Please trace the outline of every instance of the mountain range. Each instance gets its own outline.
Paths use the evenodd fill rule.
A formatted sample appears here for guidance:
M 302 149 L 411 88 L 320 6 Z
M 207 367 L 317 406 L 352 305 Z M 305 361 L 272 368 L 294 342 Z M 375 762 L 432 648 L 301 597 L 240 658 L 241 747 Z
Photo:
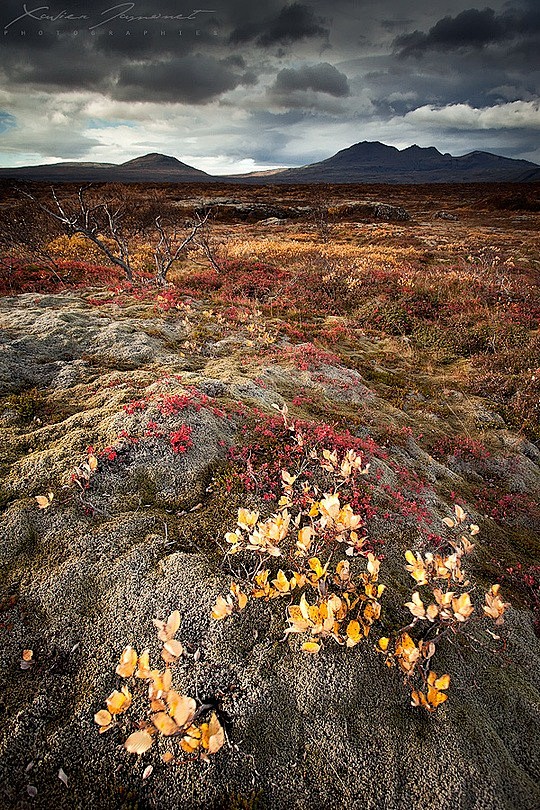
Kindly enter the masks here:
M 512 159 L 482 151 L 474 151 L 458 157 L 443 153 L 432 147 L 424 148 L 414 145 L 402 150 L 377 142 L 363 141 L 340 151 L 325 160 L 295 168 L 278 169 L 246 174 L 213 176 L 186 164 L 174 157 L 153 153 L 133 159 L 121 164 L 64 162 L 60 163 L 16 168 L 0 168 L 0 179 L 55 182 L 184 183 L 218 182 L 271 184 L 324 183 L 375 183 L 398 184 L 443 183 L 540 182 L 540 166 L 529 161 Z

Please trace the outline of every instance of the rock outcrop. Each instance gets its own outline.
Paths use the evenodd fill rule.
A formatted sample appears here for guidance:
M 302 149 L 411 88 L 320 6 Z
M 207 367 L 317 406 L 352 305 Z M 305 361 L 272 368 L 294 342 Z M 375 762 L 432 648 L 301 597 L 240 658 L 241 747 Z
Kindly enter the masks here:
M 251 602 L 243 613 L 218 624 L 209 617 L 216 597 L 229 589 L 230 577 L 222 550 L 224 533 L 234 527 L 239 495 L 223 487 L 221 477 L 228 447 L 242 441 L 242 414 L 290 405 L 299 390 L 321 400 L 329 415 L 352 411 L 385 421 L 399 420 L 399 411 L 376 394 L 357 372 L 322 358 L 316 367 L 292 368 L 283 354 L 251 366 L 243 343 L 219 342 L 219 325 L 210 324 L 200 351 L 189 350 L 190 326 L 182 312 L 164 319 L 149 302 L 119 308 L 91 305 L 82 293 L 31 295 L 0 299 L 3 340 L 0 367 L 2 440 L 2 505 L 0 557 L 1 805 L 8 808 L 262 808 L 401 810 L 532 810 L 540 805 L 540 645 L 527 610 L 517 603 L 498 632 L 508 640 L 503 648 L 489 641 L 447 644 L 439 663 L 453 677 L 450 699 L 433 716 L 411 705 L 399 672 L 388 669 L 370 639 L 351 650 L 331 644 L 314 657 L 302 652 L 296 639 L 283 640 L 283 602 Z M 100 736 L 92 717 L 120 681 L 114 670 L 127 643 L 159 660 L 160 647 L 151 621 L 178 609 L 181 615 L 179 637 L 188 652 L 173 669 L 177 689 L 220 706 L 228 742 L 209 762 L 183 761 L 166 765 L 159 756 L 174 747 L 174 741 L 164 737 L 142 758 L 127 753 L 122 742 L 138 720 Z M 388 610 L 395 614 L 406 592 L 403 553 L 417 541 L 417 524 L 398 512 L 387 493 L 401 476 L 420 474 L 429 484 L 422 494 L 425 513 L 436 527 L 452 507 L 451 490 L 469 472 L 456 462 L 439 463 L 410 437 L 374 458 L 371 470 L 373 498 L 387 504 L 370 523 L 370 535 L 383 539 L 381 581 L 388 583 Z M 470 516 L 483 527 L 474 559 L 475 583 L 487 585 L 493 543 L 504 541 L 471 506 Z M 538 461 L 517 448 L 513 452 L 524 490 L 533 491 L 540 479 Z M 86 459 L 89 444 L 102 454 L 88 490 L 79 488 L 71 472 Z M 56 495 L 50 508 L 40 511 L 33 496 L 51 491 Z M 32 649 L 34 665 L 20 671 L 22 650 Z M 263 491 L 245 495 L 253 507 L 264 508 Z M 368 438 L 368 430 L 355 426 L 355 435 Z

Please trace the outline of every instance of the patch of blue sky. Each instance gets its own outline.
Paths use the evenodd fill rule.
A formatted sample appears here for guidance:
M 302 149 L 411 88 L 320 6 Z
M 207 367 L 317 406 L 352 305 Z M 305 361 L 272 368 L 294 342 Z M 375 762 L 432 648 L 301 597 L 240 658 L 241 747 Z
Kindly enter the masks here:
M 93 119 L 89 119 L 86 123 L 87 129 L 98 129 L 113 128 L 126 127 L 135 128 L 137 125 L 133 122 L 129 120 L 119 120 L 111 121 L 106 119 L 97 118 Z
M 0 110 L 0 133 L 2 133 L 17 126 L 17 122 L 16 117 L 4 111 Z

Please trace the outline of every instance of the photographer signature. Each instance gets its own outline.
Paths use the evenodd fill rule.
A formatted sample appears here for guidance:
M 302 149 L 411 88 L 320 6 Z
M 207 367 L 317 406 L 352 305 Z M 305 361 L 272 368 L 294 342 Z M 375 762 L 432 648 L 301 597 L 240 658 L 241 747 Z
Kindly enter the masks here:
M 213 10 L 203 9 L 195 9 L 191 13 L 172 15 L 157 13 L 146 15 L 131 14 L 135 8 L 135 2 L 125 2 L 113 6 L 101 12 L 102 20 L 93 25 L 89 26 L 88 30 L 93 30 L 106 25 L 115 20 L 121 20 L 130 23 L 140 21 L 148 22 L 155 21 L 185 21 L 194 20 L 199 14 L 214 13 Z M 23 3 L 23 13 L 4 26 L 4 30 L 21 21 L 27 19 L 35 20 L 41 23 L 46 22 L 52 23 L 62 21 L 91 21 L 90 15 L 86 14 L 76 15 L 69 13 L 65 9 L 55 14 L 50 12 L 50 6 L 42 6 L 29 9 L 27 3 Z

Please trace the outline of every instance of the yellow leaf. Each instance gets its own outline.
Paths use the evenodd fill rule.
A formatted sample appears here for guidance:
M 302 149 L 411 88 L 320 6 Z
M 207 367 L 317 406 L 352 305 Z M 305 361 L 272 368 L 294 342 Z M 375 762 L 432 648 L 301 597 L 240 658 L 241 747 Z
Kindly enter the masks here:
M 112 716 L 109 711 L 105 710 L 99 710 L 94 716 L 94 720 L 96 724 L 102 727 L 106 727 L 110 725 L 112 721 Z
M 170 752 L 164 752 L 161 758 L 164 763 L 167 764 L 173 760 L 174 759 L 174 755 Z
M 446 674 L 435 680 L 434 685 L 436 689 L 440 690 L 444 690 L 448 689 L 450 682 L 450 675 Z
M 320 649 L 320 644 L 313 641 L 303 642 L 301 649 L 306 652 L 313 653 L 317 653 Z
M 168 693 L 167 700 L 170 713 L 179 727 L 183 727 L 187 725 L 192 721 L 196 711 L 196 703 L 194 699 L 188 696 L 182 695 L 172 690 Z
M 201 729 L 201 744 L 203 748 L 207 749 L 209 742 L 209 724 L 205 722 L 201 724 L 200 731 Z
M 455 524 L 454 520 L 448 517 L 444 518 L 443 517 L 442 521 L 444 524 L 450 528 L 454 528 Z
M 149 650 L 145 650 L 141 654 L 138 659 L 137 670 L 135 674 L 135 677 L 145 679 L 150 677 Z
M 265 569 L 255 576 L 255 582 L 261 587 L 262 587 L 267 584 L 268 577 L 270 572 L 269 569 Z
M 324 498 L 320 501 L 319 506 L 321 512 L 324 518 L 326 518 L 331 524 L 338 515 L 340 510 L 340 503 L 338 495 L 332 495 L 326 494 Z
M 415 556 L 411 550 L 407 550 L 405 553 L 405 557 L 409 564 L 414 565 L 417 561 Z
M 380 566 L 380 561 L 376 559 L 372 553 L 368 553 L 367 558 L 368 559 L 367 566 L 367 570 L 372 577 L 376 580 L 379 572 Z
M 176 634 L 179 628 L 180 624 L 180 614 L 178 610 L 175 610 L 169 615 L 166 626 L 166 630 L 168 635 L 168 640 L 173 638 Z
M 429 619 L 433 621 L 437 616 L 439 612 L 437 605 L 433 604 L 430 604 L 427 609 L 426 614 Z
M 413 616 L 420 618 L 425 618 L 425 608 L 420 596 L 419 592 L 414 592 L 412 595 L 412 601 L 404 604 L 409 609 Z
M 233 605 L 231 603 L 221 596 L 218 596 L 213 608 L 211 615 L 212 619 L 219 620 L 223 619 L 232 613 L 233 609 Z
M 35 496 L 35 500 L 36 500 L 40 509 L 44 510 L 49 508 L 51 504 L 54 496 L 51 492 L 48 496 Z
M 360 625 L 358 621 L 353 620 L 348 623 L 346 630 L 347 638 L 346 643 L 348 647 L 351 647 L 362 641 L 364 636 Z
M 313 571 L 317 579 L 319 579 L 325 575 L 326 569 L 322 567 L 319 559 L 314 557 L 308 560 L 308 564 Z
M 194 753 L 200 745 L 200 741 L 189 736 L 184 738 L 180 741 L 180 745 L 183 751 L 187 753 Z
M 387 637 L 383 637 L 378 640 L 378 644 L 379 648 L 383 651 L 386 651 L 388 647 L 390 639 Z
M 282 593 L 287 593 L 290 589 L 290 585 L 287 577 L 282 569 L 279 569 L 276 578 L 271 582 L 277 590 Z
M 242 540 L 242 539 L 241 535 L 240 535 L 235 532 L 226 532 L 225 537 L 226 541 L 234 547 L 235 546 L 239 544 Z
M 244 593 L 241 591 L 239 591 L 238 596 L 238 604 L 239 610 L 243 610 L 246 606 L 248 602 L 248 596 Z
M 309 605 L 306 598 L 305 594 L 302 594 L 299 605 L 299 609 L 302 616 L 305 620 L 310 620 L 309 609 Z M 292 616 L 292 605 L 289 610 Z
M 455 617 L 458 621 L 463 622 L 471 615 L 475 608 L 472 606 L 469 594 L 465 592 L 457 599 L 452 599 L 452 608 Z
M 180 641 L 175 639 L 171 639 L 171 640 L 164 643 L 164 649 L 169 653 L 176 658 L 182 655 L 183 651 L 183 647 Z
M 448 699 L 448 695 L 443 692 L 438 691 L 436 688 L 430 687 L 428 690 L 427 700 L 434 708 L 446 701 Z
M 146 730 L 133 732 L 126 740 L 124 746 L 129 753 L 133 753 L 140 755 L 148 750 L 152 744 L 152 738 Z
M 210 754 L 214 754 L 224 745 L 225 739 L 224 730 L 219 721 L 215 712 L 214 711 L 209 722 L 207 731 L 208 735 L 207 745 L 205 746 Z
M 159 640 L 166 642 L 173 639 L 180 626 L 180 614 L 178 610 L 174 610 L 169 616 L 166 623 L 158 619 L 154 619 L 153 622 L 154 626 L 158 629 L 158 636 Z
M 462 507 L 456 504 L 454 507 L 455 514 L 458 522 L 461 523 L 465 522 L 466 518 L 466 514 L 462 508 Z
M 91 472 L 95 472 L 98 466 L 98 460 L 96 456 L 94 455 L 89 455 L 88 458 L 88 465 L 91 471 Z
M 244 508 L 239 508 L 238 513 L 238 517 L 237 522 L 239 526 L 247 531 L 256 524 L 259 518 L 259 511 L 249 511 Z
M 195 726 L 190 726 L 187 730 L 186 736 L 183 737 L 180 743 L 182 749 L 188 753 L 192 753 L 198 749 L 201 744 L 201 739 L 202 735 L 201 730 Z
M 129 678 L 134 674 L 137 664 L 137 654 L 134 648 L 129 644 L 122 652 L 119 664 L 116 668 L 116 673 L 124 678 Z
M 131 704 L 131 695 L 127 689 L 127 687 L 123 687 L 121 692 L 114 690 L 106 700 L 107 709 L 112 714 L 117 714 L 122 713 L 128 709 Z
M 298 531 L 298 537 L 297 546 L 300 551 L 307 552 L 311 544 L 312 538 L 314 533 L 312 527 L 307 526 Z
M 151 719 L 158 731 L 165 736 L 170 736 L 176 733 L 179 729 L 175 721 L 165 712 L 160 712 L 153 715 Z
M 172 681 L 172 674 L 170 669 L 166 669 L 163 673 L 157 670 L 150 670 L 149 677 L 153 680 L 150 688 L 150 697 L 161 697 L 162 694 L 170 690 Z

